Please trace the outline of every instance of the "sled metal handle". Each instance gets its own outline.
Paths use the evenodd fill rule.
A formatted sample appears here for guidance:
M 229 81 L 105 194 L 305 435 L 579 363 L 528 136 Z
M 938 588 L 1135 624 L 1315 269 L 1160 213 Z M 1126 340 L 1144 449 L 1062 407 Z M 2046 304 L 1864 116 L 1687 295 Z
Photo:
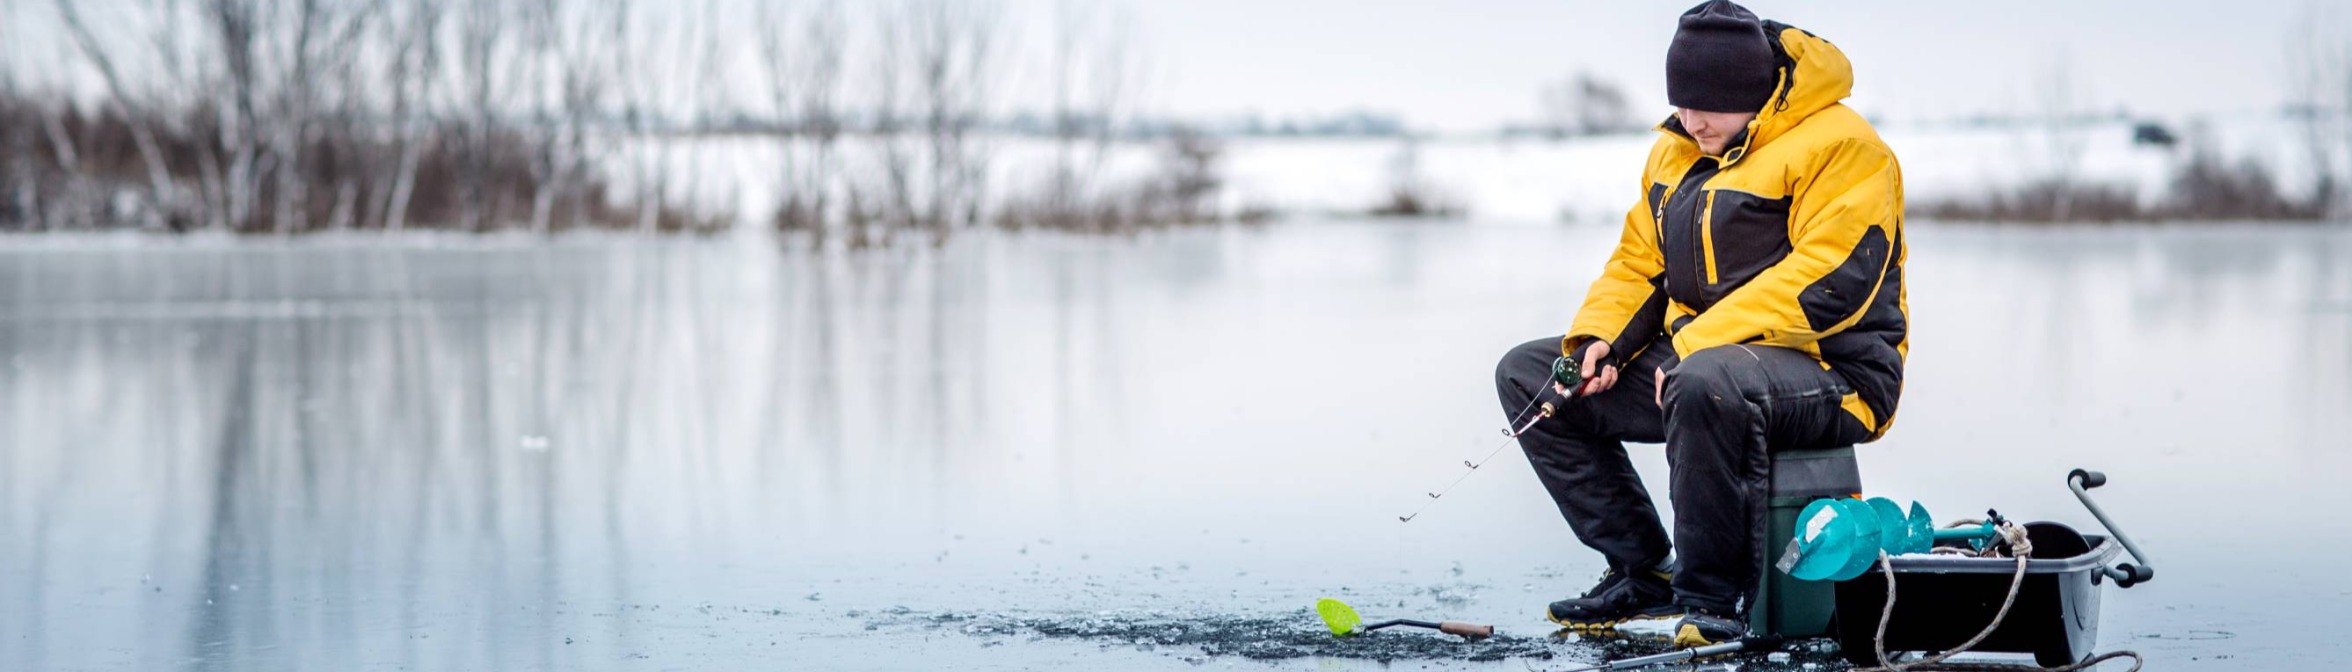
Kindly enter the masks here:
M 2152 580 L 2154 572 L 2143 551 L 2121 530 L 2115 525 L 2099 505 L 2088 495 L 2087 490 L 2103 486 L 2108 478 L 2101 472 L 2078 468 L 2071 471 L 2067 476 L 2068 487 L 2089 512 L 2097 519 L 2110 536 L 2122 544 L 2136 562 L 2120 563 L 2114 567 L 2104 568 L 2101 572 L 2115 580 L 2118 587 L 2127 588 Z

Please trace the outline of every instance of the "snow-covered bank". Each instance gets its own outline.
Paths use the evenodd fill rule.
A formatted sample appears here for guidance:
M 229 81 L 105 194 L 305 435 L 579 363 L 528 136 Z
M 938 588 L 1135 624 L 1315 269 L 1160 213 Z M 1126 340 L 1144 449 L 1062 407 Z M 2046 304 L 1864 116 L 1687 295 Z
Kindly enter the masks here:
M 1255 205 L 1295 214 L 1359 213 L 1381 199 L 1396 178 L 1400 155 L 1411 145 L 1419 178 L 1468 207 L 1471 220 L 1484 223 L 1616 222 L 1639 195 L 1638 173 L 1655 134 L 1645 133 L 1551 141 L 1523 138 L 1470 137 L 1417 140 L 1346 138 L 1224 138 L 1224 200 L 1228 210 Z M 2314 166 L 2296 121 L 2272 114 L 2251 114 L 2170 128 L 2181 140 L 2173 147 L 2134 144 L 2134 123 L 2120 119 L 2086 122 L 2058 131 L 2032 125 L 1890 125 L 1880 130 L 1902 160 L 1908 199 L 1915 204 L 2001 190 L 2064 173 L 2076 181 L 2125 185 L 2148 201 L 2162 198 L 2178 165 L 2202 142 L 2232 162 L 2250 157 L 2268 167 L 2290 197 L 2308 195 Z M 735 209 L 742 222 L 765 222 L 778 200 L 780 155 L 773 140 L 755 137 L 714 137 L 640 145 L 635 151 L 662 151 L 674 184 L 693 187 L 698 202 Z M 993 139 L 992 186 L 997 198 L 1042 186 L 1056 151 L 1051 141 L 1029 138 Z M 1114 148 L 1103 178 L 1106 183 L 1138 178 L 1153 169 L 1157 147 L 1146 142 Z M 853 153 L 846 169 L 860 170 Z

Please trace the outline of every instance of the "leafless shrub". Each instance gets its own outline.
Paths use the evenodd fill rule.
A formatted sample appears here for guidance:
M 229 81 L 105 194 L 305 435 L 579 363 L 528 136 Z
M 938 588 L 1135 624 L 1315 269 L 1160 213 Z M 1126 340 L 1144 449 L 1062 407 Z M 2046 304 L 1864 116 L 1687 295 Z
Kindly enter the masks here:
M 2131 185 L 2083 181 L 2081 168 L 2088 138 L 2081 125 L 2087 120 L 2076 103 L 2083 93 L 2068 59 L 2062 54 L 2050 60 L 2034 84 L 2042 121 L 2036 148 L 2021 148 L 2020 155 L 2040 157 L 2035 176 L 2021 185 L 1965 196 L 1912 203 L 1911 214 L 1935 219 L 2040 223 L 2190 220 L 2307 220 L 2324 218 L 2337 195 L 2332 125 L 2339 117 L 2318 107 L 2305 126 L 2307 146 L 2312 147 L 2316 183 L 2308 197 L 2297 198 L 2276 181 L 2268 165 L 2253 157 L 2225 158 L 2206 133 L 2192 133 L 2191 147 L 2174 166 L 2163 192 L 2147 199 Z M 2303 92 L 2320 97 L 2334 67 L 2319 38 L 2302 41 L 2298 58 L 2290 58 L 2307 81 Z M 2342 53 L 2343 72 L 2352 75 L 2352 41 Z M 2352 132 L 2346 132 L 2345 147 L 2352 150 Z M 2352 79 L 2342 84 L 2352 92 Z
M 2041 173 L 2027 190 L 2020 192 L 2017 206 L 2027 208 L 2048 208 L 2049 221 L 2109 221 L 2126 215 L 2123 200 L 2117 199 L 2119 188 L 2123 196 L 2129 196 L 2129 190 L 2102 184 L 2080 184 L 2082 163 L 2087 147 L 2082 133 L 2076 127 L 2082 116 L 2079 101 L 2083 96 L 2070 54 L 2062 51 L 2051 57 L 2034 81 L 2034 97 L 2040 108 L 2039 156 Z M 2073 212 L 2078 206 L 2086 210 L 2079 214 Z
M 1553 139 L 1620 132 L 1640 128 L 1627 95 L 1621 86 L 1588 72 L 1580 72 L 1544 87 L 1539 97 L 1541 131 Z
M 2160 215 L 2171 219 L 2204 219 L 2310 220 L 2320 218 L 2326 211 L 2325 191 L 2309 199 L 2293 199 L 2285 194 L 2264 163 L 2252 157 L 2241 158 L 2233 164 L 2207 146 L 2199 146 L 2175 172 L 2170 182 L 2169 199 Z
M 1996 190 L 1973 197 L 1936 200 L 1912 205 L 1912 215 L 1945 220 L 2042 223 L 2192 220 L 2314 220 L 2325 216 L 2325 203 L 2317 198 L 2294 198 L 2276 181 L 2267 165 L 2253 156 L 2229 160 L 2208 142 L 2199 142 L 2175 168 L 2160 199 L 2143 199 L 2135 188 L 2119 184 L 2041 179 L 2006 190 Z
M 1188 129 L 1181 129 L 1161 139 L 1152 171 L 1138 178 L 1093 189 L 1085 199 L 1063 200 L 1050 190 L 1007 199 L 995 218 L 999 225 L 1011 229 L 1034 228 L 1095 233 L 1119 233 L 1177 225 L 1214 223 L 1225 219 L 1218 202 L 1223 186 L 1221 163 L 1224 149 L 1216 140 Z
M 1909 214 L 1916 217 L 1958 221 L 2015 222 L 2116 222 L 2148 219 L 2150 210 L 2142 206 L 2135 190 L 2125 185 L 2089 182 L 2073 179 L 2039 179 L 2011 189 L 1990 190 L 1968 197 L 1934 200 L 1908 205 Z
M 838 146 L 844 127 L 841 93 L 847 38 L 846 18 L 838 2 L 828 2 L 813 11 L 795 13 L 768 5 L 759 22 L 761 56 L 782 167 L 781 197 L 772 224 L 780 231 L 809 233 L 816 248 L 824 246 L 830 211 L 841 170 Z M 847 225 L 863 226 L 853 218 L 848 218 Z
M 1212 221 L 1217 218 L 1215 198 L 1224 185 L 1220 167 L 1223 153 L 1223 147 L 1213 140 L 1196 132 L 1185 130 L 1171 135 L 1161 153 L 1161 169 L 1158 183 L 1165 189 L 1172 207 L 1172 219 L 1178 223 Z
M 1466 214 L 1467 208 L 1457 199 L 1423 175 L 1419 165 L 1419 148 L 1417 140 L 1407 139 L 1400 146 L 1389 162 L 1390 181 L 1382 198 L 1365 211 L 1368 215 L 1379 217 L 1444 218 L 1458 218 Z
M 1232 217 L 1234 222 L 1247 226 L 1257 226 L 1277 221 L 1284 216 L 1280 210 L 1271 204 L 1263 202 L 1250 202 L 1244 204 L 1237 209 Z
M 2302 17 L 2294 24 L 2285 43 L 2287 71 L 2290 78 L 2290 113 L 2296 116 L 2313 178 L 2311 197 L 2323 216 L 2352 212 L 2352 146 L 2352 30 L 2345 29 L 2343 8 L 2315 3 L 2306 6 Z
M 1119 181 L 1105 174 L 1112 154 L 1124 144 L 1120 129 L 1130 124 L 1139 105 L 1143 62 L 1123 14 L 1103 13 L 1097 3 L 1065 0 L 1056 4 L 1051 58 L 1053 159 L 1042 180 L 1021 193 L 1008 197 L 995 221 L 1005 227 L 1107 232 L 1220 220 L 1214 199 L 1223 184 L 1219 165 L 1223 148 L 1214 140 L 1191 129 L 1178 129 L 1163 136 L 1155 150 L 1155 165 L 1151 173 Z

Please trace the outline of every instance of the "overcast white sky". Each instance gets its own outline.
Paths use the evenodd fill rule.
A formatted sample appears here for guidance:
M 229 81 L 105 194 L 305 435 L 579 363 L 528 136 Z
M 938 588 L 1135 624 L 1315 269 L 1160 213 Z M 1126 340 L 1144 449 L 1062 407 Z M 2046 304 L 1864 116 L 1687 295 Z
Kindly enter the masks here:
M 1663 57 L 1678 15 L 1697 0 L 1003 0 L 1018 60 L 1036 71 L 1058 2 L 1096 2 L 1125 17 L 1135 35 L 1131 46 L 1149 58 L 1146 111 L 1196 118 L 1257 112 L 1273 118 L 1321 115 L 1357 109 L 1402 114 L 1416 129 L 1474 133 L 1533 118 L 1538 93 L 1547 82 L 1586 69 L 1624 85 L 1644 114 L 1665 115 Z M 1838 44 L 1857 65 L 1856 108 L 1882 121 L 1942 120 L 1987 114 L 2031 114 L 2044 109 L 2039 91 L 2057 62 L 2069 64 L 2077 109 L 2118 110 L 2177 119 L 2207 114 L 2275 110 L 2288 100 L 2287 45 L 2298 26 L 2329 29 L 2338 48 L 2352 49 L 2352 2 L 2309 0 L 2100 0 L 1932 2 L 1845 0 L 1759 0 L 1746 4 L 1760 15 L 1805 28 Z M 80 72 L 86 90 L 95 84 L 45 14 L 51 3 L 39 0 L 0 0 L 0 8 L 25 25 L 0 25 L 1 54 L 30 61 L 30 77 Z M 1043 73 L 1011 73 L 1009 106 L 1037 106 Z M 110 29 L 130 0 L 74 0 Z M 735 27 L 759 13 L 757 6 L 790 0 L 720 0 Z M 638 4 L 642 11 L 691 13 L 700 1 Z M 856 14 L 881 6 L 874 0 L 840 0 Z M 136 41 L 143 32 L 127 26 L 116 38 Z
M 1665 112 L 1662 58 L 1680 13 L 1697 0 L 1653 2 L 1578 0 L 1113 0 L 1131 14 L 1160 74 L 1152 90 L 1153 108 L 1188 115 L 1258 110 L 1272 116 L 1335 111 L 1355 106 L 1401 113 L 1416 127 L 1448 131 L 1486 130 L 1507 120 L 1529 118 L 1543 82 L 1587 68 L 1626 85 L 1637 103 Z M 2331 26 L 2352 20 L 2352 13 L 2309 0 L 2137 1 L 2116 0 L 1919 2 L 1844 0 L 1761 0 L 1745 4 L 1762 16 L 1805 28 L 1837 44 L 1856 63 L 1856 108 L 1883 119 L 1939 118 L 2039 110 L 2037 87 L 2054 60 L 2070 61 L 2082 107 L 2175 117 L 2277 108 L 2287 99 L 2286 42 L 2293 27 L 2321 14 Z M 1052 0 L 1015 2 L 1048 11 Z

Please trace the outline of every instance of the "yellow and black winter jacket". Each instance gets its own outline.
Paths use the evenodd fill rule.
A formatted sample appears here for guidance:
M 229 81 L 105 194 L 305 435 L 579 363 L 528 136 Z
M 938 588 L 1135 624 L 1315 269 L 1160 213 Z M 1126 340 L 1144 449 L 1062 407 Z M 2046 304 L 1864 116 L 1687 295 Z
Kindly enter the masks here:
M 1587 338 L 1606 339 L 1623 362 L 1648 347 L 1671 347 L 1681 358 L 1718 345 L 1757 344 L 1794 348 L 1814 355 L 1855 389 L 1842 406 L 1877 437 L 1883 435 L 1895 412 L 1907 347 L 1907 307 L 1904 291 L 1903 187 L 1896 157 L 1863 117 L 1839 102 L 1851 92 L 1852 74 L 1848 59 L 1828 41 L 1783 24 L 1765 22 L 1779 62 L 1779 84 L 1774 96 L 1720 157 L 1706 157 L 1675 118 L 1663 124 L 1642 176 L 1644 199 L 1629 212 L 1619 245 L 1590 289 L 1562 347 L 1567 352 Z

